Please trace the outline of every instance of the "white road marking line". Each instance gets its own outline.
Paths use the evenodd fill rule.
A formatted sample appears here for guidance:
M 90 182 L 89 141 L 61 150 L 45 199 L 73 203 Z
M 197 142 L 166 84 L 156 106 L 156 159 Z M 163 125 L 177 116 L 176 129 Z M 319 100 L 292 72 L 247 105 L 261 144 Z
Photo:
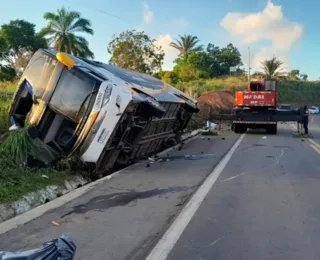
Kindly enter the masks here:
M 277 157 L 275 164 L 278 164 L 281 158 L 284 154 L 285 148 L 282 148 L 282 152 L 281 152 L 280 156 Z
M 199 188 L 178 216 L 153 249 L 147 257 L 146 260 L 165 260 L 185 229 L 205 198 L 208 193 L 228 163 L 236 149 L 244 138 L 246 134 L 242 134 L 236 142 L 211 173 Z
M 221 182 L 225 182 L 231 180 L 232 180 L 241 176 L 245 174 L 245 172 L 242 173 L 237 175 L 236 175 L 221 181 Z
M 210 247 L 211 247 L 218 243 L 222 238 L 221 237 L 217 239 L 207 246 Z

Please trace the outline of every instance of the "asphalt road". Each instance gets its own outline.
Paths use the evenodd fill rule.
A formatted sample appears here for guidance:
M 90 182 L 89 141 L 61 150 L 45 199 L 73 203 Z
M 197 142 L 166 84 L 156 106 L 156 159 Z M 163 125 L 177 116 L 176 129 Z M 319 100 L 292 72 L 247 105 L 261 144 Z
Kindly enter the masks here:
M 281 260 L 290 259 L 320 259 L 320 228 L 319 224 L 320 214 L 320 176 L 319 151 L 310 146 L 313 144 L 306 139 L 292 138 L 292 131 L 288 124 L 281 124 L 279 134 L 275 136 L 266 136 L 259 134 L 247 134 L 187 227 L 169 255 L 167 260 L 180 259 L 224 259 L 277 259 Z
M 267 135 L 262 132 L 250 132 L 246 134 L 187 226 L 168 255 L 167 260 L 184 259 L 200 260 L 213 259 L 280 259 L 320 259 L 320 247 L 318 246 L 320 238 L 320 169 L 319 165 L 320 147 L 317 143 L 320 138 L 320 123 L 311 125 L 310 129 L 315 138 L 314 142 L 304 139 L 292 137 L 294 126 L 289 124 L 279 124 L 279 132 L 277 136 Z M 75 200 L 24 225 L 0 236 L 0 250 L 24 250 L 37 247 L 47 240 L 66 233 L 74 239 L 78 248 L 76 259 L 145 259 L 197 189 L 206 182 L 206 178 L 236 141 L 239 136 L 227 131 L 222 136 L 197 138 L 185 145 L 181 151 L 176 150 L 171 153 L 161 162 L 157 162 L 146 168 L 147 162 L 143 162 L 124 171 L 111 181 L 100 184 L 93 190 Z M 59 222 L 59 226 L 52 225 L 51 221 Z M 184 155 L 196 155 L 186 159 Z
M 161 162 L 152 163 L 144 162 L 129 168 L 110 180 L 98 185 L 91 191 L 75 200 L 7 233 L 0 235 L 0 251 L 8 251 L 25 250 L 40 247 L 44 242 L 57 237 L 65 233 L 75 240 L 77 248 L 76 259 L 118 259 L 135 259 L 139 260 L 144 259 L 194 192 L 234 143 L 238 137 L 229 131 L 221 136 L 209 137 L 199 137 L 184 145 L 181 150 L 175 150 L 166 155 Z M 53 225 L 52 221 L 58 222 L 59 226 Z
M 320 114 L 316 114 L 318 115 L 310 115 L 309 118 L 309 130 L 312 135 L 313 135 L 315 140 L 320 143 Z M 312 122 L 311 122 L 312 118 L 314 119 L 312 124 Z

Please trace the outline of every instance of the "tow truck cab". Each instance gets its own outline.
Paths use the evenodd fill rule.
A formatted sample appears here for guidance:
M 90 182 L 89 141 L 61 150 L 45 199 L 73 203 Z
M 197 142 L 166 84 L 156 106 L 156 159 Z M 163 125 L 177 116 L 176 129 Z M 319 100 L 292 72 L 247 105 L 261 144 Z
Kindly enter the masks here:
M 258 80 L 252 80 L 248 85 L 248 91 L 236 91 L 236 106 L 241 107 L 246 107 L 277 108 L 277 80 L 266 80 L 262 81 Z

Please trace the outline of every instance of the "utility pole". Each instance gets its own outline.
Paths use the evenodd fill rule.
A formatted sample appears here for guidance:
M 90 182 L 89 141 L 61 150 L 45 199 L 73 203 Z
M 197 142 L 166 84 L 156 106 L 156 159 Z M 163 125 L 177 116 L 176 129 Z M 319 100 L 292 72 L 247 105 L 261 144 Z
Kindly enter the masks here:
M 248 80 L 250 83 L 251 77 L 251 76 L 250 69 L 251 71 L 250 62 L 250 47 L 248 47 Z

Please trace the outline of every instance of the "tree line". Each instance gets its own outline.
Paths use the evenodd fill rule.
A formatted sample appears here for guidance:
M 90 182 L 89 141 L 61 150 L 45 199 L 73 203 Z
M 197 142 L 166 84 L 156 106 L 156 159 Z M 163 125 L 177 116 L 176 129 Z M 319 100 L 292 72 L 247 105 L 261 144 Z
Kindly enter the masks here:
M 237 75 L 244 75 L 245 71 L 241 68 L 243 64 L 239 50 L 231 43 L 224 47 L 220 47 L 210 43 L 205 46 L 201 44 L 197 36 L 189 35 L 181 35 L 169 45 L 178 51 L 178 55 L 174 61 L 175 65 L 172 71 L 162 71 L 165 54 L 162 47 L 157 45 L 155 40 L 145 33 L 134 30 L 127 30 L 112 37 L 106 50 L 111 56 L 110 63 L 123 68 L 149 74 L 173 85 L 199 79 L 206 79 L 230 75 L 230 67 L 234 67 Z M 94 55 L 85 37 L 81 36 L 85 34 L 94 35 L 90 20 L 83 18 L 79 12 L 69 11 L 62 7 L 55 12 L 47 12 L 42 16 L 48 24 L 37 33 L 35 29 L 35 25 L 27 21 L 18 19 L 2 25 L 0 29 L 0 81 L 12 80 L 20 76 L 35 51 L 40 48 L 51 48 L 77 56 L 93 59 Z M 273 77 L 285 77 L 292 80 L 307 80 L 308 76 L 304 74 L 300 74 L 300 70 L 292 70 L 286 76 L 282 72 L 282 62 L 275 58 L 262 62 L 262 72 L 255 73 L 254 76 Z
M 162 71 L 164 53 L 161 47 L 156 46 L 155 39 L 151 39 L 148 35 L 143 32 L 138 32 L 134 30 L 129 30 L 114 36 L 109 44 L 108 51 L 111 56 L 111 63 L 124 68 L 138 71 L 144 73 L 148 73 L 171 84 L 175 84 L 179 82 L 186 82 L 197 79 L 206 79 L 218 76 L 230 75 L 230 67 L 236 67 L 238 74 L 244 72 L 239 68 L 243 65 L 239 50 L 230 43 L 225 47 L 221 48 L 210 43 L 205 47 L 199 44 L 199 40 L 196 36 L 188 35 L 178 36 L 180 37 L 169 45 L 178 50 L 179 54 L 175 60 L 175 65 L 172 71 Z
M 81 56 L 87 58 L 94 58 L 94 54 L 89 48 L 88 41 L 82 36 L 77 35 L 77 33 L 85 33 L 93 35 L 90 20 L 82 18 L 80 13 L 73 11 L 68 11 L 64 8 L 60 8 L 56 13 L 50 12 L 45 13 L 43 17 L 47 22 L 47 26 L 42 29 L 37 33 L 35 29 L 35 25 L 27 21 L 18 19 L 10 21 L 8 24 L 3 24 L 0 29 L 0 81 L 8 80 L 12 80 L 20 76 L 23 70 L 27 65 L 34 52 L 40 48 L 46 48 L 50 47 L 60 51 L 67 52 L 77 56 Z

